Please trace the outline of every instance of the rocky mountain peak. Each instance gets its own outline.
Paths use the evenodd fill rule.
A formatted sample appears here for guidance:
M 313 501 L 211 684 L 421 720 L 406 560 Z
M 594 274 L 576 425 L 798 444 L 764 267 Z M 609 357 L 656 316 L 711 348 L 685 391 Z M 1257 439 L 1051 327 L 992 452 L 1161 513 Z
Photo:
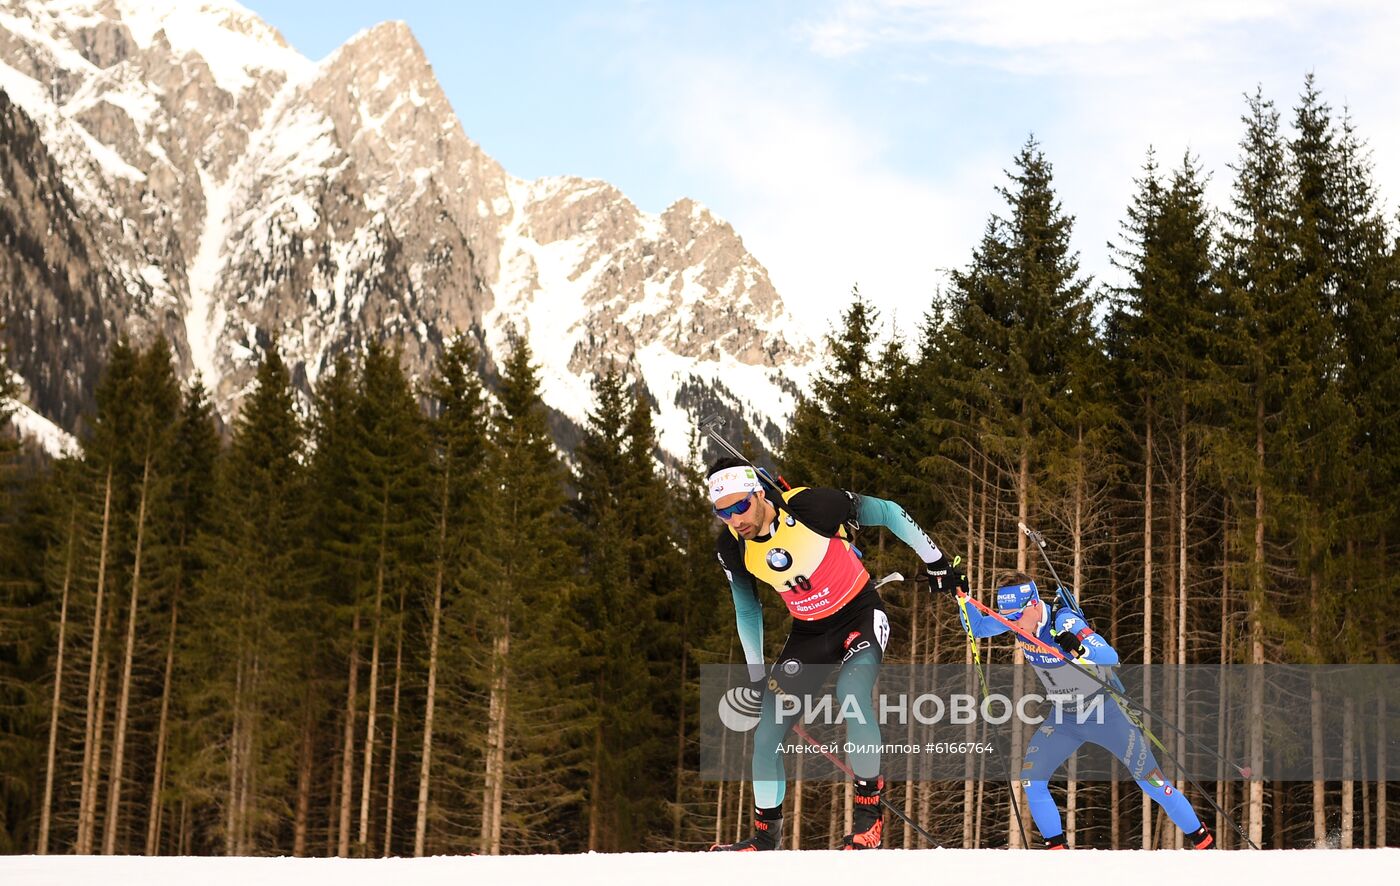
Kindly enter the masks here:
M 225 418 L 236 413 L 261 355 L 275 339 L 298 382 L 310 388 L 340 350 L 375 338 L 395 345 L 413 376 L 425 377 L 444 342 L 463 331 L 480 337 L 494 359 L 513 328 L 525 334 L 541 366 L 545 401 L 570 422 L 584 421 L 593 375 L 609 366 L 633 366 L 658 404 L 662 447 L 684 454 L 695 413 L 722 411 L 769 446 L 810 371 L 815 346 L 798 333 L 766 273 L 731 226 L 696 202 L 682 198 L 658 214 L 646 213 L 608 182 L 575 177 L 517 180 L 467 136 L 418 41 L 402 21 L 363 30 L 319 64 L 303 58 L 273 29 L 236 3 L 169 0 L 0 0 L 0 89 L 13 103 L 10 155 L 18 186 L 0 191 L 0 211 L 10 218 L 67 216 L 34 235 L 33 254 L 0 254 L 0 272 L 37 282 L 0 294 L 3 317 L 43 317 L 37 328 L 3 333 L 40 410 L 70 429 L 91 399 L 92 370 L 117 334 L 143 341 L 161 332 L 171 340 L 184 373 L 200 372 Z M 67 268 L 64 284 L 42 270 L 49 265 Z

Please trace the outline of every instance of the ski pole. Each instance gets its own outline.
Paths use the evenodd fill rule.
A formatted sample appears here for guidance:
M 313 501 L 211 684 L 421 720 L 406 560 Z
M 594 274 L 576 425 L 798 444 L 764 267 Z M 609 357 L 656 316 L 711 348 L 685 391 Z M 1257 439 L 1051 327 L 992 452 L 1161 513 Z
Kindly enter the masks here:
M 983 613 L 993 618 L 1030 644 L 1075 667 L 1110 693 L 1124 710 L 1125 714 L 1130 714 L 1126 706 L 1132 706 L 1151 716 L 1157 716 L 1148 709 L 1131 700 L 1123 693 L 1093 673 L 1091 669 L 1065 655 L 1062 650 L 1050 646 L 1037 638 L 1023 631 L 1012 622 L 994 610 L 960 592 L 958 596 L 966 601 Z M 1207 803 L 1227 821 L 1251 848 L 1259 849 L 1234 819 L 1215 802 L 1212 798 L 1175 758 L 1167 748 L 1158 741 L 1155 743 L 1170 763 L 1175 763 L 1190 784 L 1206 799 Z M 1188 739 L 1193 737 L 1173 725 L 1176 730 Z M 1245 778 L 1249 777 L 1245 770 L 1235 767 Z M 1217 759 L 1226 759 L 1217 753 Z M 1134 720 L 1134 726 L 1140 721 Z
M 990 694 L 985 673 L 980 658 L 980 651 L 970 626 L 970 620 L 966 614 L 968 596 L 960 593 L 958 602 L 963 614 L 963 620 L 969 645 L 982 692 L 984 703 L 989 703 Z M 1011 796 L 1011 803 L 1023 845 L 1030 847 L 1020 809 L 1020 803 L 1016 797 L 1009 766 L 1005 757 L 997 752 L 996 757 L 1000 762 Z M 955 567 L 960 558 L 954 560 Z
M 782 500 L 782 488 L 780 482 L 781 478 L 775 479 L 764 469 L 755 464 L 732 445 L 717 431 L 715 426 L 720 422 L 719 416 L 711 416 L 702 420 L 699 424 L 701 430 L 730 455 L 742 461 L 755 471 L 761 483 L 767 486 L 770 495 L 776 495 L 778 502 Z

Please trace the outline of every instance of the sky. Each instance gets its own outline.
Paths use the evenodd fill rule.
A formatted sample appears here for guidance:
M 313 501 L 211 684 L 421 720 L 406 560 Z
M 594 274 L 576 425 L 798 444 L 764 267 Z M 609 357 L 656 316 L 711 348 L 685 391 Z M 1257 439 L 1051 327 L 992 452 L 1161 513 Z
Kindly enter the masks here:
M 1017 152 L 1033 135 L 1052 164 L 1062 209 L 1076 219 L 1073 243 L 1086 276 L 1116 283 L 1110 251 L 1150 147 L 1168 170 L 1189 152 L 1211 176 L 1207 195 L 1219 209 L 1228 203 L 1246 93 L 1261 89 L 1289 121 L 1305 75 L 1312 72 L 1333 110 L 1347 109 L 1373 154 L 1376 179 L 1391 215 L 1400 194 L 1400 4 L 1374 0 L 1179 0 L 1170 4 L 1132 0 L 868 0 L 511 2 L 430 2 L 426 0 L 242 0 L 307 57 L 320 60 L 357 32 L 384 20 L 403 19 L 417 36 L 467 134 L 517 178 L 574 175 L 611 181 L 645 211 L 656 213 L 684 196 L 700 201 L 734 226 L 810 336 L 828 333 L 855 286 L 881 310 L 883 332 L 912 335 L 949 268 L 966 267 L 991 215 L 1006 206 L 998 192 Z

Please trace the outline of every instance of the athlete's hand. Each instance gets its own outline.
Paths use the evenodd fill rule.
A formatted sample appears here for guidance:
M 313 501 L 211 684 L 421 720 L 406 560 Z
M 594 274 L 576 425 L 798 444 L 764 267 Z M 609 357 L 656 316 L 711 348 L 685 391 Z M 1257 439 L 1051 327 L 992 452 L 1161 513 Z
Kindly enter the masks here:
M 1076 658 L 1083 654 L 1084 648 L 1080 640 L 1076 634 L 1070 631 L 1064 631 L 1054 637 L 1057 645 L 1067 654 Z
M 932 563 L 924 564 L 931 591 L 953 595 L 960 593 L 968 593 L 969 587 L 966 574 L 944 553 L 940 558 Z

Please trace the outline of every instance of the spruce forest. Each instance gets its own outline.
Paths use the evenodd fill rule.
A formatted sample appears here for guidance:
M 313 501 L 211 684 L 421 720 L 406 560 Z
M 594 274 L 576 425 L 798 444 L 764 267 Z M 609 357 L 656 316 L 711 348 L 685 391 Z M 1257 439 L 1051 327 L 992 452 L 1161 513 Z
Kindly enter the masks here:
M 109 355 L 79 455 L 50 461 L 4 437 L 0 546 L 0 852 L 23 853 L 358 856 L 695 849 L 748 834 L 749 787 L 698 778 L 698 668 L 742 659 L 702 478 L 708 456 L 699 434 L 686 464 L 657 457 L 649 398 L 623 367 L 598 378 L 584 440 L 564 459 L 553 443 L 530 351 L 521 341 L 491 374 L 465 335 L 444 350 L 430 381 L 411 385 L 387 344 L 344 355 L 303 403 L 273 343 L 237 419 L 221 434 L 201 383 L 180 384 L 168 343 L 120 344 Z M 1129 663 L 1393 663 L 1397 655 L 1400 450 L 1400 256 L 1362 138 L 1309 79 L 1290 113 L 1257 92 L 1245 99 L 1237 161 L 1226 171 L 1148 154 L 1111 252 L 1121 288 L 1087 278 L 1070 246 L 1073 219 L 1034 138 L 1011 161 L 998 210 L 969 259 L 935 294 L 909 294 L 928 308 L 918 328 L 889 329 L 854 290 L 814 386 L 792 417 L 776 467 L 796 485 L 832 485 L 896 500 L 967 566 L 974 594 L 985 600 L 999 571 L 1045 572 L 1016 523 L 1044 530 L 1058 570 Z M 1396 792 L 1370 777 L 1388 766 L 1386 741 L 1346 748 L 1356 779 L 1289 783 L 1199 779 L 1265 848 L 1391 845 Z M 886 795 L 947 846 L 1018 846 L 1019 787 L 994 778 L 896 783 Z M 1130 781 L 1078 783 L 1062 773 L 1054 786 L 1073 843 L 1106 848 L 1181 847 L 1181 835 Z M 911 583 L 883 591 L 894 628 L 887 663 L 971 661 L 952 605 Z M 849 784 L 799 781 L 789 787 L 790 845 L 818 849 L 838 843 L 849 817 Z M 894 537 L 868 530 L 861 540 L 872 574 L 922 567 Z M 786 635 L 787 614 L 763 591 L 770 657 Z M 1227 849 L 1242 842 L 1199 798 L 1195 804 Z M 888 815 L 886 846 L 919 847 L 915 833 Z M 1229 176 L 1228 205 L 1207 205 L 1209 175 Z M 1011 661 L 1005 637 L 982 643 L 982 660 Z M 1183 698 L 1151 699 L 1164 710 L 1184 710 Z M 1010 735 L 1013 762 L 1026 738 Z

